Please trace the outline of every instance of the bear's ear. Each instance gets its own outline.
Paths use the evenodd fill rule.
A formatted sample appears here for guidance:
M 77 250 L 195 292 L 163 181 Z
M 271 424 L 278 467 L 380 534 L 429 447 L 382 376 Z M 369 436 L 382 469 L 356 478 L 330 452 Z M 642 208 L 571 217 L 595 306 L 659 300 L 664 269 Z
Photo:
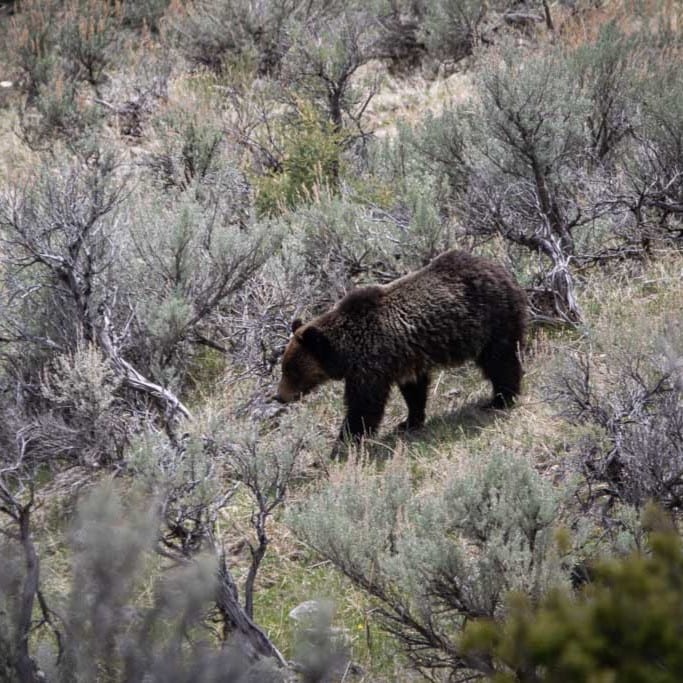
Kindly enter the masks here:
M 309 325 L 298 335 L 297 335 L 302 344 L 309 350 L 315 353 L 319 351 L 325 352 L 325 347 L 329 346 L 329 341 L 323 332 L 318 328 L 313 325 Z M 301 325 L 294 326 L 297 321 L 293 325 L 293 331 L 296 331 Z
M 297 318 L 293 320 L 291 324 L 291 329 L 293 335 L 303 324 L 302 320 L 299 318 Z
M 307 325 L 298 336 L 298 338 L 303 346 L 316 357 L 327 374 L 333 379 L 341 378 L 343 374 L 343 369 L 341 366 L 339 355 L 333 347 L 329 339 L 322 330 L 312 325 Z

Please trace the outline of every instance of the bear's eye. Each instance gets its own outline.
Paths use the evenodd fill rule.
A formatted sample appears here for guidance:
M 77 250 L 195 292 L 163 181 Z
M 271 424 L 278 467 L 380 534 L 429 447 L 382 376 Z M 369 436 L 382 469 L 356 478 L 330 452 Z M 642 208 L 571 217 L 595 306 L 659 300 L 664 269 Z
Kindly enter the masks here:
M 282 366 L 282 370 L 283 374 L 291 377 L 296 376 L 300 376 L 303 371 L 302 365 L 299 359 L 295 355 L 294 357 L 284 358 Z

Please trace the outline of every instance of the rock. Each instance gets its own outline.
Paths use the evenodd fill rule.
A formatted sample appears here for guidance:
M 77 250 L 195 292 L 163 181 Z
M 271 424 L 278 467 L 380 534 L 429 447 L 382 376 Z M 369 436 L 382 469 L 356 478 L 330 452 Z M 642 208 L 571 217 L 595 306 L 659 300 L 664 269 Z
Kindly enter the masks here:
M 289 617 L 296 622 L 307 624 L 316 623 L 322 620 L 329 622 L 334 608 L 333 604 L 329 601 L 309 600 L 294 607 L 289 613 Z

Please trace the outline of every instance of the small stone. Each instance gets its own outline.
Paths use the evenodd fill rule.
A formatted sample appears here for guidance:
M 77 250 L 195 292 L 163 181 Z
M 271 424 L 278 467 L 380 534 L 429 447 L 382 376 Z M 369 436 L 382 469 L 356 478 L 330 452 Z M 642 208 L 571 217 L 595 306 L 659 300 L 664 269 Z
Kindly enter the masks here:
M 289 617 L 296 622 L 305 622 L 310 623 L 322 619 L 328 621 L 334 606 L 328 601 L 309 600 L 299 604 L 290 611 Z

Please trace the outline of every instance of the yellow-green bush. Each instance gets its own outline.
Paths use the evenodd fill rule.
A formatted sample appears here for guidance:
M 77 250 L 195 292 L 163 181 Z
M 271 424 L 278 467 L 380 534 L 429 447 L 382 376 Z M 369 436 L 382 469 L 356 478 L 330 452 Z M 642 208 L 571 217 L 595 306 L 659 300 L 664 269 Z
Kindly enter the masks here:
M 300 107 L 295 119 L 283 127 L 282 134 L 283 157 L 281 168 L 257 179 L 256 184 L 257 191 L 256 208 L 259 215 L 275 215 L 304 201 L 308 200 L 321 190 L 332 192 L 337 188 L 341 161 L 340 156 L 344 134 L 336 130 L 332 123 L 323 120 L 310 104 L 305 103 Z
M 510 599 L 508 618 L 501 624 L 483 620 L 474 622 L 466 628 L 462 644 L 467 652 L 490 658 L 499 672 L 491 679 L 497 683 L 525 682 L 622 683 L 673 683 L 680 680 L 683 669 L 683 548 L 680 537 L 659 518 L 654 525 L 660 528 L 650 535 L 651 554 L 636 553 L 626 558 L 601 562 L 592 571 L 593 579 L 577 597 L 563 591 L 553 591 L 535 608 L 526 595 L 517 594 Z

